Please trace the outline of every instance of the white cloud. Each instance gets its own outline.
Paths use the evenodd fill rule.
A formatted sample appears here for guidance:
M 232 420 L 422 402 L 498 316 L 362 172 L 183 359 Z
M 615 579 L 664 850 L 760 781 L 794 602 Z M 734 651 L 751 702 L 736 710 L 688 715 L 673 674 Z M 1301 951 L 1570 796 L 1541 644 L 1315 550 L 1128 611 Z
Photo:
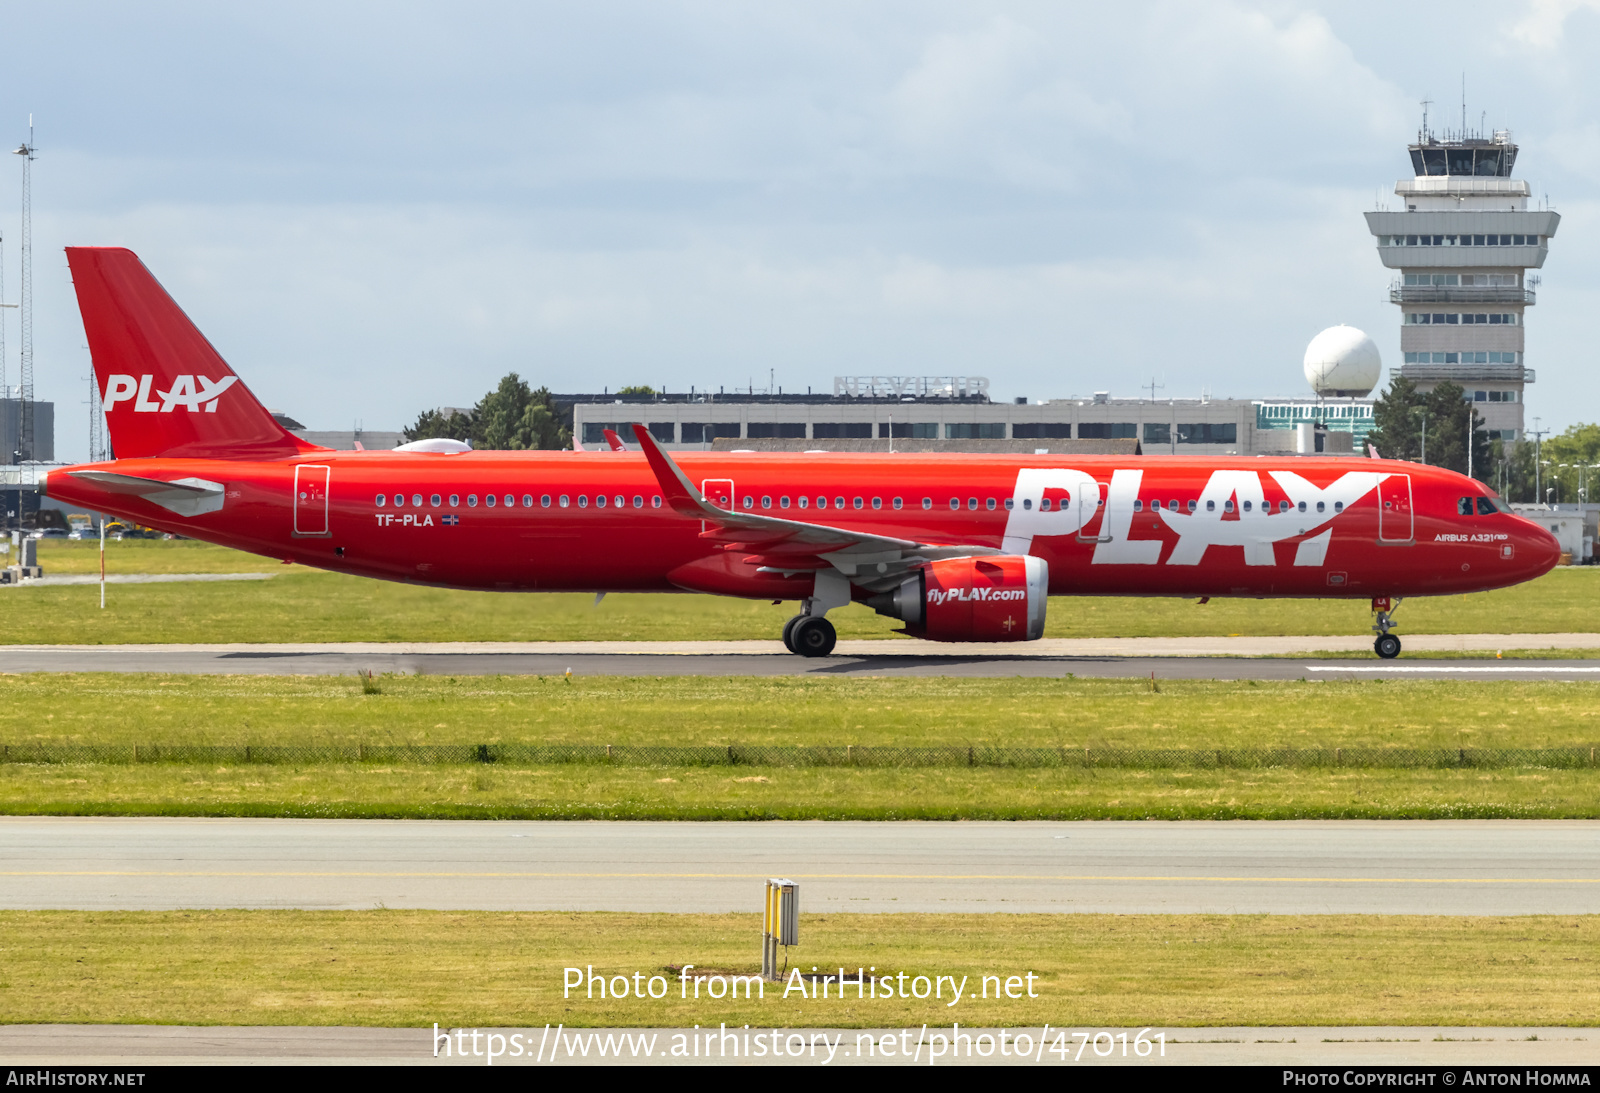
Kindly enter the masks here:
M 1583 10 L 1600 12 L 1600 0 L 1526 0 L 1526 11 L 1512 26 L 1512 33 L 1520 41 L 1539 50 L 1552 50 L 1561 44 L 1567 21 L 1573 14 Z

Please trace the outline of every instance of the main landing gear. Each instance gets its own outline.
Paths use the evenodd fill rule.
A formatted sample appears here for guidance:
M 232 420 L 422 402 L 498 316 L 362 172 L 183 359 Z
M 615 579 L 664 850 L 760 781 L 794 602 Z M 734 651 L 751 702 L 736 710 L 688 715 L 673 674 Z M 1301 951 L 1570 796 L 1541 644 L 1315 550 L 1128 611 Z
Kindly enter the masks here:
M 837 636 L 834 626 L 823 616 L 814 616 L 802 614 L 789 619 L 783 629 L 783 642 L 791 652 L 808 657 L 824 657 L 829 655 L 835 647 Z
M 852 599 L 850 582 L 836 570 L 822 570 L 817 573 L 812 595 L 801 599 L 801 613 L 788 621 L 783 628 L 783 642 L 790 651 L 805 657 L 827 657 L 834 649 L 837 638 L 836 629 L 825 617 L 828 610 L 848 605 Z
M 1402 602 L 1400 598 L 1376 597 L 1372 601 L 1372 609 L 1376 615 L 1376 622 L 1373 628 L 1379 634 L 1374 643 L 1374 651 L 1381 659 L 1393 659 L 1399 656 L 1402 647 L 1400 637 L 1390 632 L 1395 625 L 1391 614 Z

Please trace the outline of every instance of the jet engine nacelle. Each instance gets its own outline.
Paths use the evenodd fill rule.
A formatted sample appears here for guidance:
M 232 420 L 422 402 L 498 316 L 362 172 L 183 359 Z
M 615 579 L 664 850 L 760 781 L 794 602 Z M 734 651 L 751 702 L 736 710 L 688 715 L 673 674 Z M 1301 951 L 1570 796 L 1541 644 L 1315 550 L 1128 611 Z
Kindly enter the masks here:
M 904 580 L 896 590 L 872 598 L 867 602 L 879 613 L 904 620 L 906 633 L 933 640 L 956 642 L 1030 641 L 1042 637 L 1047 607 L 1048 567 L 1043 558 L 1011 555 L 961 558 L 935 561 Z

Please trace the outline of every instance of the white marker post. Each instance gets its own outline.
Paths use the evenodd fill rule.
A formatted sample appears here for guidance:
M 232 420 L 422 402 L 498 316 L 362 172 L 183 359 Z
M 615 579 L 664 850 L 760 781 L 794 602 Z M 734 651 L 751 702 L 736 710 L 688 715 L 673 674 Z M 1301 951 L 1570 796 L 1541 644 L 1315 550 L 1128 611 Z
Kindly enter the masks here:
M 105 517 L 103 512 L 100 516 L 99 534 L 100 548 L 100 608 L 104 611 L 105 605 Z

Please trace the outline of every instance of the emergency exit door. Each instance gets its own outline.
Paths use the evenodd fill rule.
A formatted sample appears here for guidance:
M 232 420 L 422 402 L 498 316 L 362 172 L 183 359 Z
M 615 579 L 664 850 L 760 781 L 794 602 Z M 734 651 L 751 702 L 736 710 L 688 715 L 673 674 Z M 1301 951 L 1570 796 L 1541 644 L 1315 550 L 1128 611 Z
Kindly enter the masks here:
M 328 494 L 331 468 L 324 465 L 302 465 L 296 467 L 294 487 L 294 513 L 293 522 L 294 534 L 298 536 L 325 536 L 330 534 L 328 524 Z

